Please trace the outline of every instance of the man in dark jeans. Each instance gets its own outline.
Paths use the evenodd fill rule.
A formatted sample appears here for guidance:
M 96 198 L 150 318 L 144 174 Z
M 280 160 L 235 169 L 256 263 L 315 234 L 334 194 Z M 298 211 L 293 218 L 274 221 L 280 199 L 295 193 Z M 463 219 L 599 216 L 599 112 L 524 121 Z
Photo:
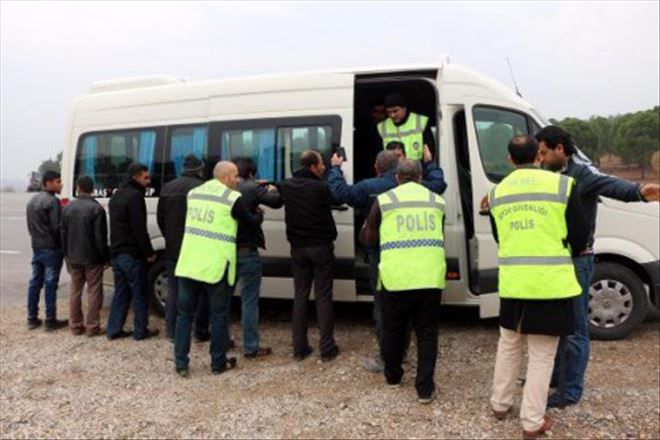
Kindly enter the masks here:
M 30 235 L 33 252 L 32 264 L 32 275 L 29 283 L 28 294 L 28 315 L 27 324 L 29 329 L 34 329 L 42 325 L 42 320 L 38 318 L 38 307 L 41 288 L 45 286 L 46 321 L 45 330 L 50 331 L 66 326 L 69 321 L 56 319 L 56 304 L 58 283 L 63 261 L 60 238 L 61 208 L 56 194 L 60 194 L 62 187 L 61 177 L 59 172 L 49 170 L 44 173 L 42 178 L 43 190 L 31 198 L 26 208 L 27 224 Z
M 325 171 L 325 166 L 320 152 L 309 150 L 302 153 L 300 161 L 302 168 L 294 173 L 293 177 L 284 181 L 280 189 L 285 205 L 285 218 L 287 239 L 291 245 L 292 268 L 295 290 L 292 330 L 293 334 L 294 356 L 296 360 L 302 360 L 309 356 L 313 351 L 309 344 L 307 335 L 308 323 L 308 300 L 312 283 L 314 282 L 317 315 L 320 331 L 320 348 L 322 361 L 327 362 L 335 358 L 339 351 L 334 339 L 334 323 L 332 293 L 335 257 L 333 243 L 337 236 L 337 232 L 331 209 L 333 198 L 327 183 L 322 178 Z
M 109 203 L 111 251 L 115 290 L 108 319 L 107 332 L 108 339 L 113 340 L 131 335 L 123 330 L 129 307 L 132 303 L 134 315 L 133 339 L 142 340 L 158 335 L 158 330 L 148 330 L 147 263 L 153 263 L 156 259 L 147 228 L 147 214 L 144 196 L 146 189 L 150 182 L 149 170 L 146 165 L 135 163 L 128 167 L 129 181 L 114 193 Z
M 94 190 L 94 182 L 92 178 L 87 176 L 81 176 L 76 180 L 77 198 L 67 205 L 62 211 L 62 245 L 71 279 L 69 305 L 70 328 L 74 335 L 80 335 L 84 333 L 91 337 L 103 334 L 100 325 L 100 311 L 103 301 L 103 273 L 109 262 L 110 258 L 108 244 L 108 234 L 106 213 L 102 206 L 91 196 Z M 82 301 L 82 293 L 86 283 L 88 287 L 88 310 L 83 324 Z
M 255 232 L 253 227 L 239 220 L 237 236 L 237 280 L 241 287 L 240 293 L 242 305 L 241 314 L 241 322 L 243 329 L 243 339 L 244 357 L 249 358 L 257 358 L 271 354 L 273 350 L 269 347 L 260 347 L 259 342 L 258 324 L 259 310 L 258 305 L 262 274 L 262 266 L 258 248 L 265 249 L 265 237 L 260 224 Z M 238 190 L 242 195 L 243 200 L 253 214 L 257 214 L 260 210 L 259 205 L 264 205 L 276 209 L 282 207 L 283 203 L 282 199 L 275 186 L 263 184 L 255 179 L 257 168 L 251 158 L 239 158 L 234 160 L 238 168 L 239 181 Z
M 576 149 L 569 133 L 556 126 L 547 126 L 538 132 L 535 136 L 539 143 L 539 155 L 546 169 L 557 171 L 574 178 L 576 183 L 576 188 L 580 195 L 583 215 L 588 226 L 587 249 L 573 259 L 578 280 L 583 290 L 581 296 L 574 301 L 575 332 L 571 335 L 561 338 L 553 374 L 552 384 L 557 385 L 559 381 L 559 352 L 567 351 L 565 396 L 565 403 L 569 405 L 575 404 L 581 399 L 584 388 L 584 380 L 590 352 L 588 326 L 589 292 L 595 267 L 593 247 L 598 203 L 601 196 L 625 202 L 656 201 L 660 200 L 660 186 L 656 184 L 639 184 L 614 177 L 601 172 Z M 559 407 L 562 399 L 558 392 L 548 398 L 548 407 Z
M 157 207 L 157 221 L 166 243 L 165 255 L 168 263 L 168 290 L 165 313 L 166 331 L 167 338 L 173 342 L 174 338 L 177 314 L 178 282 L 174 274 L 175 269 L 180 250 L 184 232 L 188 192 L 204 183 L 203 176 L 204 162 L 193 154 L 189 154 L 184 158 L 182 175 L 164 186 L 161 192 Z M 197 311 L 195 317 L 195 339 L 200 342 L 210 340 L 209 323 L 209 298 L 203 295 L 197 305 Z

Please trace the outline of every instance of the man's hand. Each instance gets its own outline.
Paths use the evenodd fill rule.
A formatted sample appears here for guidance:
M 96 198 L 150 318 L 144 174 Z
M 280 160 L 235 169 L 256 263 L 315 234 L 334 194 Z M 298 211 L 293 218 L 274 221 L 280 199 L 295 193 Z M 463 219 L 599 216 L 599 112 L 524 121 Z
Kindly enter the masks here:
M 482 215 L 488 215 L 490 211 L 490 208 L 488 200 L 488 195 L 484 195 L 480 202 L 480 207 L 479 214 Z
M 334 168 L 334 166 L 339 166 L 340 168 L 344 161 L 343 162 L 343 158 L 336 153 L 334 153 L 331 158 L 331 164 Z
M 423 159 L 424 163 L 428 163 L 432 161 L 433 160 L 433 156 L 427 144 L 424 144 L 424 146 Z
M 650 202 L 656 201 L 656 202 L 660 201 L 660 185 L 656 184 L 645 184 L 640 188 L 640 192 L 645 201 Z
M 157 256 L 158 255 L 155 254 L 151 255 L 151 256 L 147 258 L 147 262 L 149 263 L 153 263 L 157 260 Z

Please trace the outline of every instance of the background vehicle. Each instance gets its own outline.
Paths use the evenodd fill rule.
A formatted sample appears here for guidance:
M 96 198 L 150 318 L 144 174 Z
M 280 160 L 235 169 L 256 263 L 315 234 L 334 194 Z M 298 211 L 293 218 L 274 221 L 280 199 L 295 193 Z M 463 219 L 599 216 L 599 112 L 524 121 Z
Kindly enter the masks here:
M 472 70 L 447 63 L 440 64 L 190 82 L 168 76 L 107 81 L 94 84 L 90 92 L 76 99 L 66 140 L 63 163 L 66 197 L 73 197 L 71 190 L 76 175 L 89 174 L 97 183 L 96 195 L 104 205 L 125 176 L 129 162 L 141 161 L 151 169 L 153 186 L 148 193 L 149 230 L 156 250 L 163 251 L 164 242 L 155 220 L 157 198 L 162 185 L 180 175 L 184 156 L 192 152 L 204 159 L 208 178 L 215 161 L 249 155 L 259 164 L 259 178 L 277 182 L 291 175 L 300 152 L 315 146 L 328 158 L 334 145 L 343 145 L 350 160 L 342 168 L 349 183 L 368 177 L 374 157 L 363 145 L 373 127 L 371 105 L 393 90 L 406 94 L 410 110 L 428 116 L 439 145 L 434 146 L 448 184 L 445 241 L 449 282 L 442 299 L 445 304 L 479 307 L 481 318 L 498 315 L 497 278 L 497 247 L 492 237 L 488 217 L 478 216 L 479 199 L 511 170 L 507 159 L 507 142 L 513 135 L 534 133 L 546 123 L 530 104 L 503 85 Z M 659 258 L 658 239 L 659 222 L 658 205 L 621 205 L 605 200 L 602 204 L 595 247 L 600 259 L 592 293 L 592 329 L 595 337 L 622 338 L 647 315 L 650 293 L 657 308 Z M 354 210 L 339 206 L 333 213 L 337 225 L 335 298 L 339 301 L 371 301 L 366 261 L 355 239 L 362 220 Z M 264 228 L 268 250 L 264 252 L 262 297 L 292 298 L 293 290 L 283 210 L 266 210 Z M 154 307 L 161 312 L 166 286 L 163 262 L 153 264 L 149 277 Z

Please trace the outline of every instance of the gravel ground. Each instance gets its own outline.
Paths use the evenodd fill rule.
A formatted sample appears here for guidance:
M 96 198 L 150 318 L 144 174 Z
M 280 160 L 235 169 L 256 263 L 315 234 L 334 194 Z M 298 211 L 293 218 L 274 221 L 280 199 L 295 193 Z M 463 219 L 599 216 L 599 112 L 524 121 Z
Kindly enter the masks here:
M 362 370 L 362 360 L 376 350 L 366 305 L 343 305 L 337 308 L 337 340 L 342 352 L 334 362 L 321 364 L 316 353 L 303 362 L 294 362 L 290 353 L 289 302 L 275 302 L 262 304 L 262 343 L 274 347 L 275 355 L 262 360 L 239 359 L 239 369 L 217 376 L 210 375 L 208 344 L 193 344 L 191 356 L 191 377 L 182 380 L 173 371 L 172 346 L 162 337 L 140 342 L 74 336 L 66 330 L 48 334 L 41 329 L 30 332 L 24 327 L 24 309 L 0 310 L 0 437 L 5 438 L 152 438 L 156 437 L 243 438 L 519 438 L 521 429 L 517 417 L 498 423 L 490 416 L 488 402 L 497 338 L 497 322 L 476 320 L 472 312 L 445 308 L 441 327 L 439 360 L 436 373 L 440 397 L 428 407 L 417 404 L 412 375 L 406 372 L 402 389 L 386 388 L 383 377 Z M 557 423 L 548 438 L 660 438 L 660 393 L 659 389 L 660 337 L 658 322 L 647 322 L 624 342 L 593 342 L 586 394 L 582 403 L 561 411 L 550 410 Z M 235 310 L 231 327 L 240 347 L 240 328 Z M 312 325 L 310 335 L 312 344 L 318 343 L 318 333 Z M 162 327 L 162 320 L 152 317 L 152 324 Z

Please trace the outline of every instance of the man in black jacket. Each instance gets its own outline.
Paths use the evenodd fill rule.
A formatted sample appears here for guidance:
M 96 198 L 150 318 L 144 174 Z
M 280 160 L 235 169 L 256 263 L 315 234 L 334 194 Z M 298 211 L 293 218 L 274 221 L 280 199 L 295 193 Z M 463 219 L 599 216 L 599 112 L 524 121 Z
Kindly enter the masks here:
M 185 226 L 185 218 L 187 210 L 187 195 L 190 190 L 199 186 L 204 183 L 203 176 L 204 162 L 198 158 L 193 153 L 184 158 L 182 176 L 166 184 L 161 191 L 157 207 L 157 221 L 166 243 L 165 255 L 168 263 L 168 292 L 165 311 L 166 330 L 167 338 L 173 341 L 177 316 L 178 281 L 174 275 L 174 271 L 179 254 Z M 210 340 L 209 325 L 209 297 L 201 297 L 197 305 L 195 324 L 195 339 L 200 342 Z
M 147 263 L 153 263 L 156 259 L 156 255 L 152 247 L 147 228 L 147 214 L 144 196 L 146 189 L 150 182 L 149 170 L 145 164 L 131 164 L 128 168 L 129 181 L 114 193 L 109 203 L 110 221 L 110 238 L 115 290 L 108 319 L 107 336 L 111 340 L 131 335 L 123 330 L 129 307 L 132 302 L 134 317 L 133 338 L 138 341 L 158 335 L 158 330 L 148 330 Z
M 27 205 L 26 212 L 28 230 L 31 237 L 31 243 L 33 251 L 32 266 L 32 275 L 29 283 L 28 294 L 28 316 L 27 323 L 29 329 L 35 329 L 43 323 L 38 317 L 38 305 L 41 288 L 45 286 L 46 320 L 45 329 L 49 331 L 66 326 L 69 321 L 56 319 L 56 308 L 57 290 L 63 259 L 61 248 L 60 235 L 61 209 L 57 195 L 61 192 L 62 186 L 60 172 L 49 170 L 44 173 L 42 178 L 43 190 L 34 196 Z
M 308 320 L 307 305 L 312 282 L 314 282 L 316 308 L 321 337 L 320 342 L 321 359 L 325 362 L 330 361 L 338 355 L 339 351 L 334 339 L 334 322 L 332 298 L 334 267 L 334 241 L 338 235 L 331 211 L 333 197 L 327 183 L 322 178 L 326 169 L 320 152 L 309 150 L 302 153 L 300 161 L 302 168 L 294 173 L 293 177 L 284 181 L 281 186 L 281 192 L 285 205 L 286 236 L 291 245 L 292 268 L 295 290 L 292 327 L 293 333 L 294 357 L 298 360 L 303 360 L 312 353 L 307 336 Z
M 269 347 L 259 347 L 258 320 L 259 312 L 258 305 L 262 274 L 262 266 L 258 248 L 265 249 L 265 238 L 261 225 L 256 229 L 239 220 L 237 236 L 237 278 L 241 285 L 240 295 L 242 304 L 241 311 L 241 321 L 243 329 L 243 339 L 244 357 L 249 358 L 255 358 L 269 355 L 273 350 Z M 283 203 L 282 199 L 275 186 L 263 184 L 255 179 L 257 168 L 251 158 L 239 158 L 234 161 L 238 168 L 239 180 L 238 189 L 251 213 L 255 214 L 259 212 L 259 205 L 264 205 L 276 209 L 282 207 Z
M 107 221 L 105 209 L 91 196 L 94 190 L 94 181 L 89 176 L 81 176 L 76 180 L 77 194 L 77 199 L 68 204 L 62 211 L 62 245 L 71 279 L 69 305 L 70 329 L 76 336 L 85 333 L 89 336 L 96 336 L 102 333 L 100 326 L 100 311 L 103 300 L 103 287 L 102 282 L 104 269 L 109 265 L 109 257 Z M 85 283 L 88 287 L 88 310 L 83 324 L 82 301 L 82 294 Z

